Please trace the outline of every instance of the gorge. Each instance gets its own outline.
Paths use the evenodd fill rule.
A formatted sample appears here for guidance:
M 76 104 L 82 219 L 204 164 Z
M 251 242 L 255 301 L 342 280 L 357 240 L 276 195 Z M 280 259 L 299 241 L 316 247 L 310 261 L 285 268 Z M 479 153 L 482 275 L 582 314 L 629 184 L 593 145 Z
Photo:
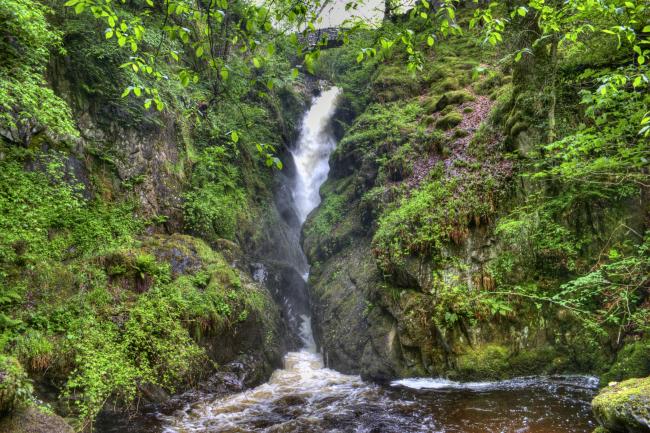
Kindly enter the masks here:
M 648 181 L 650 98 L 647 64 L 650 9 L 645 1 L 499 2 L 250 2 L 243 0 L 192 1 L 0 0 L 0 433 L 379 432 L 633 433 L 650 431 L 650 265 Z

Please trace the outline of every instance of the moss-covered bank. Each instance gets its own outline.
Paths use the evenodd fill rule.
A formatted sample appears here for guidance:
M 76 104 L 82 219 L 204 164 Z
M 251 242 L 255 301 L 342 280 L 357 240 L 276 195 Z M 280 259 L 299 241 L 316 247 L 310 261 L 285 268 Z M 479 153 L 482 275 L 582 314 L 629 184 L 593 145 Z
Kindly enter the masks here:
M 548 101 L 542 97 L 548 58 L 540 53 L 535 67 L 524 74 L 516 63 L 497 65 L 499 53 L 484 48 L 470 35 L 444 39 L 431 50 L 420 73 L 410 74 L 398 65 L 407 61 L 398 54 L 388 61 L 355 63 L 355 48 L 368 43 L 361 36 L 347 47 L 326 54 L 321 61 L 321 72 L 343 87 L 348 100 L 342 104 L 342 137 L 331 159 L 330 177 L 321 190 L 323 202 L 304 227 L 304 247 L 312 265 L 312 295 L 320 343 L 332 367 L 379 380 L 410 376 L 442 376 L 478 380 L 544 373 L 606 373 L 619 353 L 619 360 L 633 358 L 635 343 L 647 330 L 647 288 L 648 214 L 647 192 L 633 181 L 620 189 L 594 192 L 581 181 L 553 170 L 562 163 L 555 154 L 564 144 L 546 145 L 546 130 L 539 120 L 547 116 Z M 561 61 L 563 77 L 557 120 L 561 140 L 580 140 L 571 134 L 595 126 L 569 91 L 579 79 L 579 71 L 594 59 L 573 54 Z M 608 377 L 629 377 L 638 368 L 645 371 L 646 354 L 636 367 L 614 366 Z M 623 151 L 633 137 L 633 125 L 623 135 L 606 136 Z M 647 103 L 633 96 L 635 114 Z M 617 307 L 630 301 L 630 315 Z M 612 47 L 602 45 L 602 56 Z

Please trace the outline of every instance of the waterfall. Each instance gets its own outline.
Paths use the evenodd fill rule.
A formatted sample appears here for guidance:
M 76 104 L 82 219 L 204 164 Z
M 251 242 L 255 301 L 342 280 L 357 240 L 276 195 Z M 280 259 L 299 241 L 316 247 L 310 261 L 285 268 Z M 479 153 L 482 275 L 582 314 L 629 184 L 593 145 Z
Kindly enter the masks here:
M 322 92 L 314 101 L 311 107 L 304 116 L 298 141 L 296 146 L 292 153 L 297 172 L 292 191 L 295 209 L 301 225 L 303 224 L 309 214 L 320 202 L 319 188 L 326 179 L 329 171 L 328 159 L 335 147 L 336 142 L 331 129 L 331 122 L 336 109 L 336 100 L 340 93 L 340 89 L 333 87 Z
M 319 205 L 320 201 L 319 187 L 326 181 L 329 170 L 329 158 L 336 145 L 335 138 L 331 127 L 332 119 L 336 110 L 336 101 L 340 93 L 340 89 L 336 87 L 331 87 L 316 97 L 310 108 L 303 117 L 299 137 L 295 147 L 291 153 L 296 169 L 296 174 L 291 187 L 291 193 L 293 200 L 293 206 L 298 217 L 299 224 L 298 231 L 311 211 Z M 316 346 L 313 336 L 310 317 L 304 314 L 299 316 L 301 321 L 299 335 L 305 349 L 312 352 L 316 350 Z M 303 270 L 303 277 L 306 282 L 308 275 L 308 268 Z

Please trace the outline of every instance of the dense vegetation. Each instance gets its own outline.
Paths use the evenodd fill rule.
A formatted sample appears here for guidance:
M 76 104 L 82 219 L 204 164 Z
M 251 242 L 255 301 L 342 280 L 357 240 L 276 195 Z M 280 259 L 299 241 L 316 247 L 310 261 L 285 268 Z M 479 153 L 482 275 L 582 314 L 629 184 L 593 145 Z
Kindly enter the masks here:
M 305 227 L 305 246 L 314 266 L 313 281 L 336 289 L 356 253 L 373 266 L 353 270 L 373 274 L 356 315 L 371 322 L 388 310 L 409 334 L 410 344 L 429 364 L 391 372 L 395 374 L 447 374 L 480 379 L 552 371 L 591 371 L 610 381 L 650 375 L 648 188 L 650 101 L 648 73 L 650 7 L 643 1 L 493 2 L 485 6 L 469 2 L 418 2 L 410 10 L 391 0 L 381 23 L 350 22 L 341 36 L 345 46 L 325 51 L 326 39 L 312 45 L 303 37 L 318 25 L 319 2 L 180 1 L 0 0 L 0 417 L 32 404 L 64 416 L 78 430 L 91 429 L 96 416 L 109 402 L 123 410 L 136 408 L 151 387 L 171 393 L 189 388 L 226 361 L 209 340 L 228 341 L 244 327 L 257 330 L 252 343 L 233 351 L 278 350 L 278 312 L 267 291 L 250 280 L 243 257 L 264 249 L 274 227 L 273 184 L 313 77 L 327 79 L 344 89 L 341 140 L 332 160 L 333 173 L 323 190 L 323 203 Z M 453 346 L 473 329 L 494 325 L 551 329 L 553 344 L 512 352 L 506 332 L 491 330 L 492 341 Z M 608 348 L 585 352 L 574 347 Z M 351 11 L 364 5 L 350 1 Z
M 379 34 L 360 36 L 338 52 L 323 53 L 320 69 L 347 91 L 352 120 L 333 157 L 333 174 L 323 189 L 324 203 L 306 227 L 306 250 L 316 266 L 312 279 L 322 322 L 329 323 L 332 302 L 353 320 L 361 309 L 369 322 L 355 321 L 360 330 L 366 329 L 373 348 L 359 346 L 334 324 L 322 330 L 332 360 L 340 355 L 340 368 L 376 376 L 442 374 L 473 378 L 498 377 L 537 372 L 590 371 L 602 374 L 617 360 L 603 381 L 648 375 L 648 284 L 647 119 L 649 106 L 646 62 L 648 7 L 641 3 L 599 5 L 577 2 L 553 5 L 534 2 L 524 5 L 491 5 L 488 9 L 456 7 L 457 28 L 446 36 L 424 26 L 418 12 L 384 23 Z M 373 356 L 399 360 L 380 367 L 365 358 L 383 344 L 372 335 L 387 335 L 391 321 L 397 322 L 401 353 L 377 351 Z M 414 29 L 405 51 L 385 42 L 367 62 L 358 63 L 357 53 L 381 37 L 391 38 Z M 372 252 L 380 272 L 378 276 L 363 255 Z M 418 72 L 405 75 L 402 64 Z M 625 28 L 611 27 L 614 17 Z M 623 345 L 631 351 L 614 355 Z

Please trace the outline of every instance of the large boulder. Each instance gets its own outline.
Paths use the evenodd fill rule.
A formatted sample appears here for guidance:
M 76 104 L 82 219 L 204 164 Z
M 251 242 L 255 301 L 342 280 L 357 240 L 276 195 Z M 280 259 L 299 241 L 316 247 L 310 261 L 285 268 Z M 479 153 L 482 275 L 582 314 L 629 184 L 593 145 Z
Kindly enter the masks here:
M 592 406 L 595 417 L 602 426 L 611 432 L 622 433 L 639 433 L 650 432 L 650 377 L 638 379 L 631 379 L 618 383 L 613 384 L 602 390 L 593 400 Z
M 4 418 L 0 419 L 0 432 L 7 433 L 72 433 L 74 432 L 70 425 L 67 424 L 64 419 L 57 415 L 45 412 L 33 406 L 30 406 L 19 410 Z

